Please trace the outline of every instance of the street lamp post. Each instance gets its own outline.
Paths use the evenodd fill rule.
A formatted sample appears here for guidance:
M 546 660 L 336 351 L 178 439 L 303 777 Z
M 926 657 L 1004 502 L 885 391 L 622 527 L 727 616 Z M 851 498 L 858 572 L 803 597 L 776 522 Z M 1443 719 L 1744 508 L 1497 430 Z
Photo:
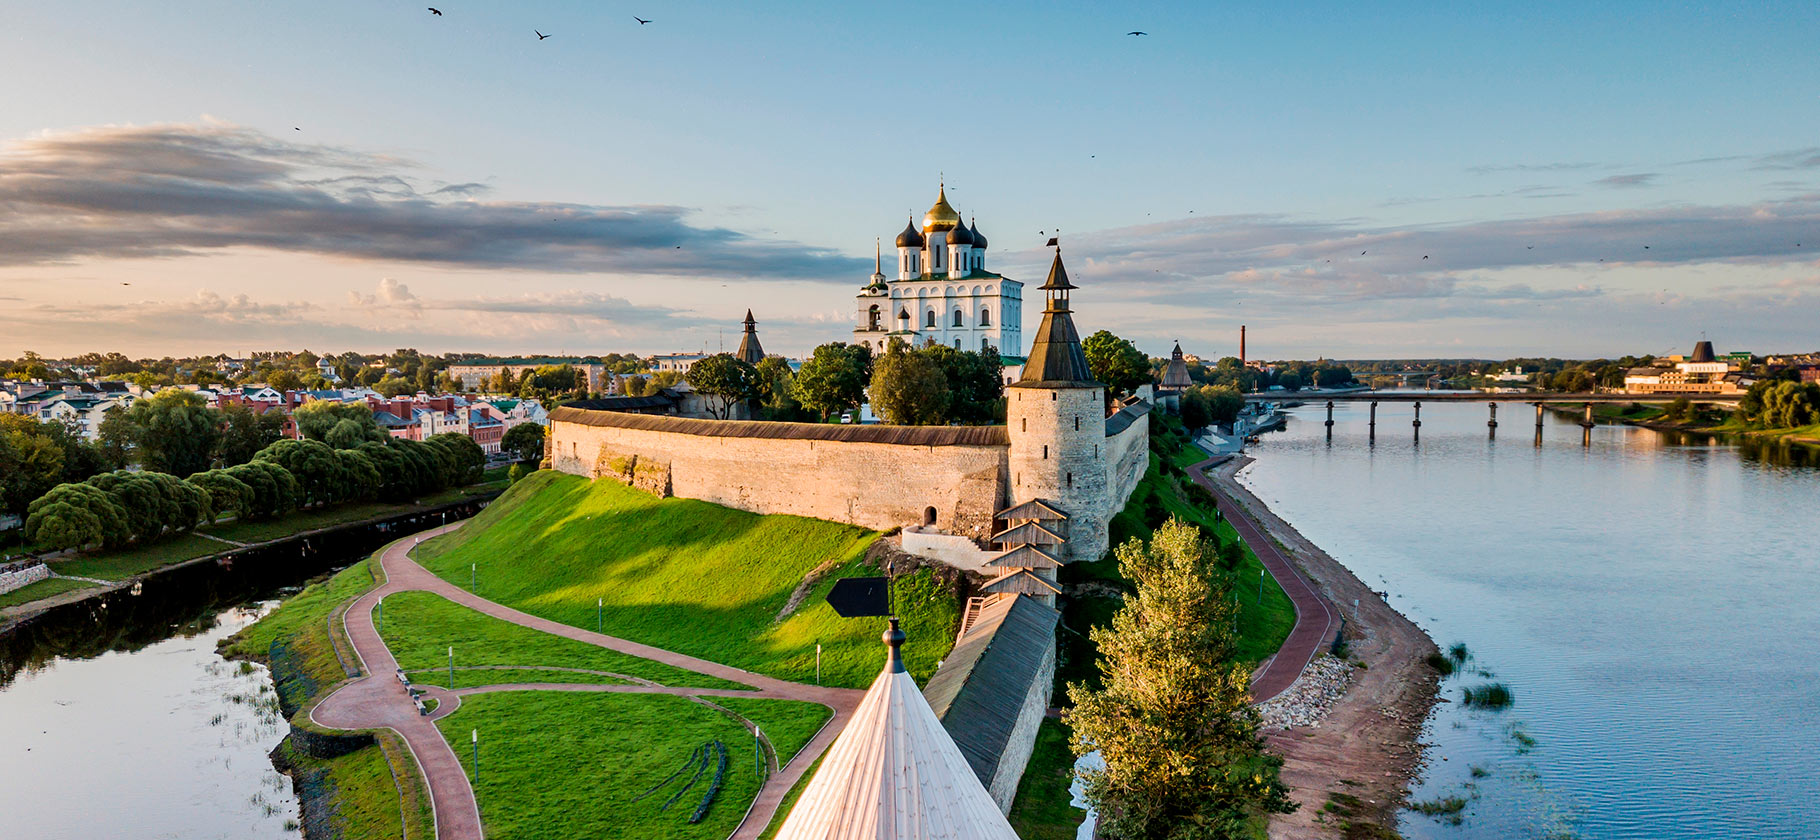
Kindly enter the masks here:
M 448 660 L 449 672 L 448 670 L 449 680 L 448 687 L 452 692 L 453 688 L 453 648 L 451 645 L 448 649 Z
M 477 785 L 480 773 L 480 769 L 478 755 L 478 731 L 475 729 L 471 731 L 471 740 L 473 747 L 473 757 L 474 779 L 475 784 Z
M 1261 606 L 1261 600 L 1264 584 L 1265 569 L 1261 568 L 1258 589 L 1257 604 Z
M 603 633 L 603 623 L 602 612 L 604 605 L 604 598 L 597 598 L 597 633 Z

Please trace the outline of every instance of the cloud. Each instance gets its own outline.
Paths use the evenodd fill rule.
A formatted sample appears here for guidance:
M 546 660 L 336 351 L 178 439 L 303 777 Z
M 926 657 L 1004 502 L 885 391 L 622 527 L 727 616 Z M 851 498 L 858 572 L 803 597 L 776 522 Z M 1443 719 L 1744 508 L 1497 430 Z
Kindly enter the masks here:
M 1764 170 L 1794 170 L 1820 168 L 1820 146 L 1774 153 L 1758 156 L 1752 168 Z
M 864 263 L 820 246 L 758 239 L 729 229 L 691 224 L 689 208 L 664 205 L 605 205 L 481 200 L 489 188 L 475 182 L 422 184 L 419 164 L 401 158 L 357 150 L 281 140 L 248 128 L 214 122 L 201 124 L 96 127 L 15 142 L 0 151 L 0 266 L 52 263 L 88 258 L 159 258 L 245 247 L 351 258 L 481 268 L 516 268 L 546 271 L 829 280 L 845 281 L 864 272 Z
M 1611 188 L 1634 188 L 1652 186 L 1654 181 L 1660 176 L 1656 173 L 1633 173 L 1629 174 L 1613 175 L 1598 179 L 1592 182 L 1593 185 Z
M 1581 170 L 1595 168 L 1601 164 L 1591 162 L 1550 162 L 1552 163 L 1526 164 L 1479 165 L 1466 168 L 1468 173 L 1481 175 L 1506 172 L 1560 172 Z

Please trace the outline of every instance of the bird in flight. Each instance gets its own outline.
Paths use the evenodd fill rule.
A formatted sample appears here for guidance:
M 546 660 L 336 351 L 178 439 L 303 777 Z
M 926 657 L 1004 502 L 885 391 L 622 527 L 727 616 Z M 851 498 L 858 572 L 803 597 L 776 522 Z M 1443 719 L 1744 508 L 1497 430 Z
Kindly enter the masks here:
M 1428 260 L 1429 259 L 1429 255 L 1425 255 L 1421 258 L 1424 260 Z
M 433 16 L 443 16 L 443 12 L 438 9 L 434 7 L 428 7 L 428 11 L 432 13 Z
M 294 130 L 297 131 L 301 131 L 301 128 L 299 127 L 294 127 Z
M 1362 250 L 1360 255 L 1362 256 L 1366 254 L 1368 252 L 1364 250 Z
M 552 36 L 541 33 L 540 31 L 534 30 L 535 35 L 536 34 L 539 41 L 546 39 Z
M 1533 245 L 1529 245 L 1525 248 L 1528 249 L 1533 250 L 1534 246 Z
M 640 18 L 634 16 L 635 21 L 636 21 L 641 25 L 647 25 L 653 21 Z
M 1142 31 L 1133 31 L 1126 33 L 1129 36 L 1145 36 L 1149 33 Z

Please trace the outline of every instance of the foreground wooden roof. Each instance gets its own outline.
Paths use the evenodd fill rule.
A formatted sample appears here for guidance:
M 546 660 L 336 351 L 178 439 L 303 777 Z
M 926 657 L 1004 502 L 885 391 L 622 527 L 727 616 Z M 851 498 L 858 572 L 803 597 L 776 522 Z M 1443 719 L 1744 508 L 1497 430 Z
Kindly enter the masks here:
M 550 421 L 585 425 L 677 433 L 713 437 L 732 437 L 832 441 L 935 446 L 1008 446 L 1009 439 L 1007 426 L 927 426 L 853 425 L 749 421 L 727 421 L 595 410 L 566 404 L 549 412 Z
M 1019 840 L 909 674 L 888 664 L 868 691 L 854 715 L 827 753 L 777 834 L 777 840 Z

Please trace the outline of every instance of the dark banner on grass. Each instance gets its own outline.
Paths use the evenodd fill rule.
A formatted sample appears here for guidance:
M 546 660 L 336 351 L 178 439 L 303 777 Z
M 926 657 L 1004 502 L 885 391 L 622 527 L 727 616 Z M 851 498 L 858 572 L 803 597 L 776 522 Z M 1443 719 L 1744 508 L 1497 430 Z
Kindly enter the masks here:
M 844 578 L 836 582 L 826 598 L 827 603 L 842 617 L 888 616 L 890 612 L 888 579 L 884 577 Z

